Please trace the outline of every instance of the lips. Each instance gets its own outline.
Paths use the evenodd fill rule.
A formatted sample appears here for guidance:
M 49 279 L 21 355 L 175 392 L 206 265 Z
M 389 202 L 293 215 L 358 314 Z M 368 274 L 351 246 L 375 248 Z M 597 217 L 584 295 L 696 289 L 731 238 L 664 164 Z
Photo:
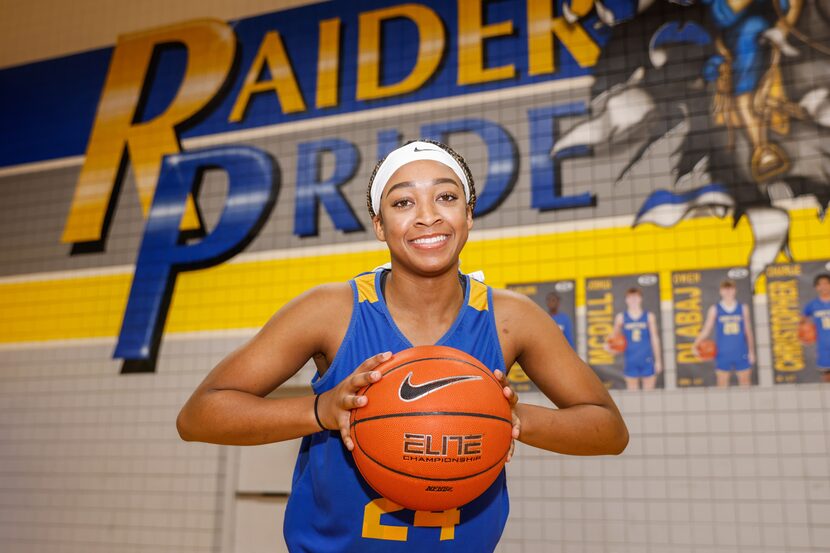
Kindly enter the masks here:
M 438 248 L 442 246 L 448 241 L 449 235 L 443 234 L 432 234 L 430 235 L 422 236 L 408 241 L 416 248 L 427 249 Z

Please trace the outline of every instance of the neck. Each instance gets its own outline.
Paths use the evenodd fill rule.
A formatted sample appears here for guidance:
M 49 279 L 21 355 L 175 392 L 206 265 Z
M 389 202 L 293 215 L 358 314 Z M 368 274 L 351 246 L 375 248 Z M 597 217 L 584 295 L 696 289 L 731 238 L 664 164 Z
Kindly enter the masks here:
M 819 295 L 819 299 L 823 302 L 830 302 L 830 294 L 826 294 L 828 295 Z
M 458 277 L 458 271 L 457 267 L 440 274 L 428 276 L 414 275 L 403 270 L 393 262 L 393 269 L 388 275 L 385 288 L 385 300 L 388 306 L 392 309 L 412 314 L 427 321 L 444 318 L 448 316 L 454 318 L 458 311 L 464 296 L 462 287 Z

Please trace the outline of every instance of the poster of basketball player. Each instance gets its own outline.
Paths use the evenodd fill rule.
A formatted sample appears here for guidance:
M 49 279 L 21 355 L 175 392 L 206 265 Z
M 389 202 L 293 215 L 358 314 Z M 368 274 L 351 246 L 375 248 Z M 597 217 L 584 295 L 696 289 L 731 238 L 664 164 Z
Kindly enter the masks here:
M 758 383 L 755 340 L 752 313 L 752 294 L 748 268 L 739 267 L 699 271 L 685 271 L 672 273 L 673 302 L 674 308 L 675 357 L 678 387 L 693 387 L 710 386 L 727 387 L 731 385 L 749 386 Z
M 577 350 L 576 333 L 575 285 L 574 280 L 554 281 L 517 284 L 508 284 L 507 288 L 516 292 L 525 294 L 550 315 L 559 327 L 566 339 L 574 350 Z M 510 381 L 517 391 L 532 391 L 537 389 L 518 364 L 514 364 L 508 375 Z
M 830 261 L 776 265 L 767 268 L 767 293 L 774 378 L 776 383 L 830 382 Z
M 661 353 L 659 280 L 656 274 L 635 275 L 586 279 L 587 361 L 608 388 L 629 390 L 663 388 L 663 366 Z

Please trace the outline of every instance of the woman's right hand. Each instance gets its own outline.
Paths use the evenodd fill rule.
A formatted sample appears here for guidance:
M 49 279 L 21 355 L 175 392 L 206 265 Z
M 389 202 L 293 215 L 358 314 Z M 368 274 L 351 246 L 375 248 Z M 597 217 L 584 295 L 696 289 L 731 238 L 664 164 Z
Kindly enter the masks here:
M 363 387 L 380 380 L 382 376 L 379 371 L 374 370 L 377 366 L 391 358 L 392 354 L 388 351 L 370 357 L 358 366 L 351 375 L 344 379 L 332 389 L 319 395 L 318 406 L 318 415 L 324 427 L 329 430 L 339 429 L 344 444 L 350 452 L 355 448 L 350 436 L 350 420 L 351 410 L 365 406 L 369 400 L 365 396 L 356 394 Z

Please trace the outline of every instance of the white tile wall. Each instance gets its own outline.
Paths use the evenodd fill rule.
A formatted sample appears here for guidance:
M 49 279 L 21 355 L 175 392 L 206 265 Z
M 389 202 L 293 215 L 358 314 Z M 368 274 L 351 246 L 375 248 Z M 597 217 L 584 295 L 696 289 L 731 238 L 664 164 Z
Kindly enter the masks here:
M 119 363 L 109 361 L 113 344 L 55 349 L 0 350 L 0 552 L 100 552 L 115 553 L 203 551 L 279 551 L 281 539 L 280 522 L 285 498 L 238 496 L 236 492 L 286 492 L 297 445 L 245 448 L 237 460 L 233 449 L 179 441 L 174 424 L 176 413 L 205 373 L 244 338 L 237 336 L 226 340 L 190 341 L 166 338 L 156 374 L 118 375 Z M 762 377 L 761 386 L 746 390 L 693 389 L 614 394 L 631 430 L 631 444 L 620 457 L 572 458 L 520 447 L 508 470 L 513 512 L 499 549 L 503 552 L 592 551 L 700 551 L 794 552 L 827 551 L 830 543 L 830 385 L 775 386 Z M 296 388 L 311 378 L 308 367 L 287 384 Z M 542 401 L 528 393 L 522 400 Z
M 282 492 L 289 482 L 297 443 L 246 449 L 181 442 L 175 430 L 176 413 L 209 367 L 234 347 L 235 338 L 194 355 L 192 342 L 166 341 L 157 374 L 119 375 L 109 346 L 0 351 L 0 551 L 18 553 L 256 552 L 281 550 L 281 520 L 285 497 L 255 497 L 256 491 Z M 563 456 L 521 446 L 508 470 L 512 510 L 499 552 L 790 552 L 828 551 L 830 530 L 830 386 L 812 385 L 724 389 L 665 390 L 648 393 L 613 392 L 632 433 L 628 450 L 619 457 L 582 458 Z M 543 402 L 541 395 L 523 394 L 523 401 Z

